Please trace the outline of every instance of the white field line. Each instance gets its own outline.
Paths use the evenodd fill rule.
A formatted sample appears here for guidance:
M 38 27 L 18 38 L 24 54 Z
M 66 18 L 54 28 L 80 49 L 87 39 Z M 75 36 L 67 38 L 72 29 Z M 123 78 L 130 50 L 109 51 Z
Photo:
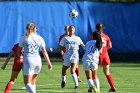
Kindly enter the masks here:
M 36 85 L 39 86 L 60 86 L 62 84 L 45 84 L 43 85 Z M 80 84 L 84 85 L 88 83 L 83 83 L 81 82 L 80 83 Z M 69 85 L 73 85 L 75 83 L 69 83 Z M 26 88 L 22 86 L 20 89 L 24 89 Z M 66 82 L 66 84 L 67 84 L 67 83 Z
M 62 84 L 45 84 L 43 85 L 36 85 L 39 86 L 60 86 Z M 22 88 L 18 88 L 24 90 L 27 88 L 25 87 L 20 87 Z M 69 83 L 69 85 L 73 85 L 73 83 Z M 81 83 L 79 84 L 84 84 L 84 85 L 88 83 Z
M 40 91 L 45 92 L 45 91 L 48 92 L 55 92 L 53 93 L 58 92 L 62 93 L 60 92 L 66 92 L 70 93 L 74 92 L 73 89 L 68 91 L 69 90 L 63 90 L 65 91 L 61 90 L 55 90 L 45 89 L 47 90 L 44 89 L 42 90 L 37 90 L 35 91 L 42 92 Z
M 62 84 L 46 84 L 44 85 L 36 85 L 39 86 L 60 86 Z M 75 83 L 68 83 L 69 85 L 73 85 Z M 84 85 L 88 83 L 84 83 L 80 82 L 80 84 L 84 84 Z M 67 84 L 67 83 L 66 82 L 66 84 Z

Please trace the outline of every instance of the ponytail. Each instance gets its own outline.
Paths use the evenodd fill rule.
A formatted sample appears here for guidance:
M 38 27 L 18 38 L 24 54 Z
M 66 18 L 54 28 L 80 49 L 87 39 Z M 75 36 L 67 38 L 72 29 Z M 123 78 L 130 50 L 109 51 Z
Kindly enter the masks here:
M 27 24 L 26 29 L 26 34 L 25 34 L 28 39 L 29 36 L 33 31 L 35 27 L 36 26 L 32 23 L 28 23 L 30 24 Z
M 96 39 L 96 46 L 98 49 L 99 51 L 102 47 L 102 42 L 101 35 L 96 31 L 92 33 L 92 35 L 94 39 L 95 41 Z

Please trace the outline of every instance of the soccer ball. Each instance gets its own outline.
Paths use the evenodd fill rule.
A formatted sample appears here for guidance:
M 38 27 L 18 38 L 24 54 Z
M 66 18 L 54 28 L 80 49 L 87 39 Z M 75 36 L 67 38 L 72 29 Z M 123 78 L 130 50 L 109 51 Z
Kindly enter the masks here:
M 78 12 L 77 11 L 73 9 L 69 14 L 70 17 L 73 18 L 77 18 L 78 16 Z

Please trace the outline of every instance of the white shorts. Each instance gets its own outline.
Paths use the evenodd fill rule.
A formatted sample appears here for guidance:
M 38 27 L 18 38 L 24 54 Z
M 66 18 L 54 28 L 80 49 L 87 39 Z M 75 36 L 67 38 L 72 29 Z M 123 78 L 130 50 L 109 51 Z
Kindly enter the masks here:
M 23 68 L 23 75 L 28 75 L 39 74 L 41 70 L 42 64 L 40 56 L 36 56 L 38 57 L 24 57 Z
M 83 68 L 85 71 L 90 70 L 94 70 L 98 69 L 98 64 L 96 62 L 92 62 L 87 61 L 83 62 Z
M 72 63 L 78 64 L 79 62 L 79 58 L 75 58 L 77 59 L 64 59 L 63 65 L 66 66 L 71 66 Z

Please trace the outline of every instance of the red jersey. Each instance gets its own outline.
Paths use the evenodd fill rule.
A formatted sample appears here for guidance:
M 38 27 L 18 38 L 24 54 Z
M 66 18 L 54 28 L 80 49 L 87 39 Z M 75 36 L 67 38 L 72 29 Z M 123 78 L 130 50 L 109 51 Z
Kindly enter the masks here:
M 23 61 L 23 53 L 22 51 L 20 55 L 20 59 L 18 58 L 17 57 L 17 51 L 19 47 L 18 44 L 15 44 L 13 48 L 12 47 L 12 51 L 14 51 L 14 57 L 15 55 L 14 62 L 15 63 L 22 63 Z
M 59 44 L 60 42 L 65 35 L 64 33 L 63 35 L 61 35 L 59 39 Z
M 112 46 L 111 43 L 110 39 L 106 34 L 102 33 L 101 32 L 102 44 L 102 51 L 100 55 L 105 55 L 103 54 L 107 53 L 108 49 Z
M 101 54 L 99 55 L 102 55 L 106 53 L 107 53 L 108 49 L 112 46 L 111 43 L 110 39 L 106 34 L 102 33 L 101 32 L 102 44 L 103 44 Z M 91 40 L 93 40 L 95 38 L 91 36 L 90 39 Z
M 110 59 L 108 55 L 108 50 L 111 46 L 112 47 L 110 39 L 106 34 L 102 33 L 101 32 L 102 44 L 102 48 L 99 58 L 99 65 L 109 65 L 110 63 Z M 91 36 L 90 39 L 92 40 L 95 38 Z

